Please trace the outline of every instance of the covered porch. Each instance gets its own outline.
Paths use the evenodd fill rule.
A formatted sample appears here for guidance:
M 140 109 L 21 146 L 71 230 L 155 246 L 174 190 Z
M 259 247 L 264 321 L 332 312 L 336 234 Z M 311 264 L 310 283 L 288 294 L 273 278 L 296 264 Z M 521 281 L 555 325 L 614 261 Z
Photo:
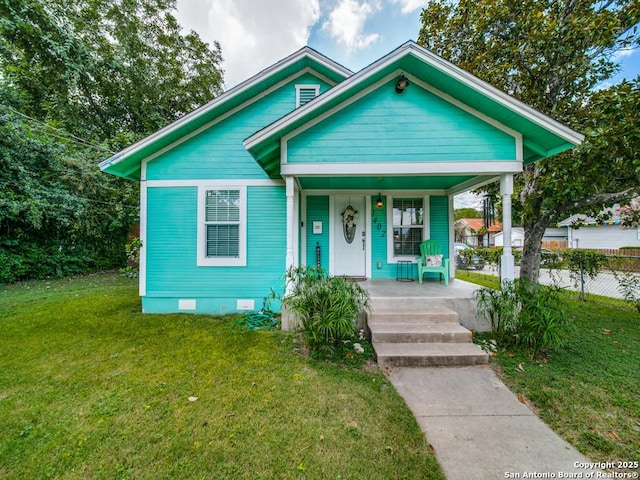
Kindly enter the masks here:
M 432 239 L 441 244 L 444 258 L 453 259 L 453 195 L 499 181 L 503 216 L 504 246 L 501 268 L 502 279 L 514 279 L 514 261 L 511 249 L 511 197 L 513 193 L 513 177 L 528 164 L 571 148 L 582 141 L 581 135 L 478 79 L 412 42 L 408 42 L 346 80 L 245 139 L 244 146 L 271 179 L 284 179 L 286 187 L 286 267 L 315 264 L 314 256 L 316 245 L 324 252 L 320 265 L 334 275 L 362 276 L 371 279 L 394 278 L 396 264 L 415 261 L 420 241 Z M 344 236 L 349 246 L 342 245 L 342 232 L 346 211 L 359 213 L 356 231 Z M 454 262 L 450 262 L 450 277 L 454 277 Z M 360 207 L 351 201 L 360 196 Z
M 494 182 L 501 183 L 505 235 L 510 238 L 511 195 L 513 190 L 513 174 L 496 171 L 484 172 L 468 169 L 466 175 L 434 174 L 432 166 L 422 166 L 422 171 L 414 167 L 412 173 L 399 173 L 377 176 L 349 175 L 343 172 L 340 177 L 329 177 L 325 174 L 298 176 L 285 176 L 287 201 L 287 266 L 314 265 L 324 269 L 332 275 L 340 275 L 370 279 L 394 279 L 400 275 L 413 279 L 418 283 L 417 264 L 420 243 L 425 240 L 438 241 L 444 259 L 449 259 L 449 278 L 455 278 L 454 243 L 454 196 L 474 186 Z M 513 255 L 508 241 L 505 246 L 502 267 L 503 279 L 513 279 Z M 344 228 L 345 216 L 347 212 L 355 212 L 357 220 L 350 239 Z M 425 280 L 437 280 L 437 274 L 425 274 Z

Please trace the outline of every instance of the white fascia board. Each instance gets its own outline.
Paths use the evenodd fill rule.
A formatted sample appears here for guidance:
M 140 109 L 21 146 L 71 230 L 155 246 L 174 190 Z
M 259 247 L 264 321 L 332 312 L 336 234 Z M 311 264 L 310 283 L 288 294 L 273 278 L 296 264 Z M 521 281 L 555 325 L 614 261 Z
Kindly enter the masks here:
M 500 90 L 439 56 L 427 49 L 413 43 L 412 53 L 427 63 L 477 91 L 509 109 L 557 135 L 573 145 L 580 145 L 584 140 L 585 136 L 579 133 Z
M 130 146 L 113 156 L 99 163 L 99 168 L 102 170 L 121 161 L 156 140 L 170 133 L 190 121 L 218 106 L 222 105 L 247 90 L 253 87 L 266 77 L 286 68 L 306 56 L 313 58 L 316 62 L 346 78 L 352 76 L 353 72 L 308 47 L 304 47 L 282 60 L 263 70 L 257 74 L 220 95 L 209 102 L 138 142 Z M 322 80 L 332 85 L 336 83 L 315 71 Z
M 246 148 L 251 149 L 276 132 L 296 121 L 302 116 L 328 102 L 345 90 L 357 85 L 368 77 L 404 55 L 412 54 L 431 66 L 439 70 L 509 109 L 557 135 L 572 144 L 579 145 L 584 140 L 584 136 L 514 98 L 436 55 L 413 42 L 408 42 L 347 79 L 315 101 L 289 114 L 243 141 Z
M 445 101 L 457 107 L 486 123 L 491 125 L 518 140 L 522 141 L 522 134 L 514 130 L 492 118 L 476 110 L 455 98 L 428 84 L 408 73 L 403 73 L 410 81 Z M 401 72 L 399 69 L 395 75 L 399 75 Z
M 439 175 L 487 175 L 507 173 L 517 173 L 522 171 L 522 163 L 517 161 L 462 161 L 436 162 L 392 162 L 386 163 L 382 162 L 368 163 L 288 163 L 281 166 L 281 175 L 314 176 L 371 176 L 382 175 L 393 176 L 424 175 L 428 176 Z
M 389 63 L 395 61 L 395 57 L 390 58 L 386 56 L 350 77 L 346 79 L 337 86 L 326 92 L 316 99 L 291 112 L 280 119 L 249 137 L 243 142 L 246 149 L 250 149 L 268 138 L 276 132 L 293 123 L 308 112 L 318 108 L 324 104 L 330 102 L 335 96 L 340 95 L 343 90 L 356 86 L 367 79 L 370 74 L 385 67 Z
M 281 138 L 281 148 L 284 148 L 285 155 L 281 156 L 282 163 L 286 163 L 286 146 L 288 141 L 305 131 L 311 128 L 326 119 L 372 92 L 391 79 L 397 77 L 400 72 L 400 69 L 384 77 L 375 83 L 360 91 L 356 94 L 320 115 L 314 117 L 309 121 L 285 135 Z
M 252 104 L 299 77 L 307 73 L 311 73 L 316 74 L 316 72 L 307 67 L 286 78 L 269 88 L 232 109 L 227 111 L 195 130 L 187 134 L 170 144 L 159 150 L 145 159 L 144 162 L 148 162 L 160 156 L 215 125 L 225 120 Z
M 287 163 L 287 142 L 293 138 L 323 121 L 387 83 L 391 79 L 395 78 L 404 73 L 402 69 L 397 69 L 368 87 L 362 90 L 348 99 L 309 121 L 282 137 L 281 142 L 281 164 Z M 514 148 L 516 160 L 523 162 L 522 147 L 523 138 L 522 134 L 512 129 L 490 117 L 470 107 L 451 96 L 425 83 L 412 75 L 407 74 L 408 78 L 417 85 L 436 96 L 514 138 L 515 142 Z

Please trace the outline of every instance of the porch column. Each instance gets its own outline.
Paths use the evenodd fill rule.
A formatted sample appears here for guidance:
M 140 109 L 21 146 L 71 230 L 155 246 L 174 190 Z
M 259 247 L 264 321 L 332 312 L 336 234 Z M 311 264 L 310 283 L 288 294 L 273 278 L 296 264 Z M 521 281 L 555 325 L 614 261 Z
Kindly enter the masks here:
M 503 216 L 503 254 L 501 258 L 501 282 L 505 280 L 514 280 L 515 274 L 514 258 L 512 252 L 511 238 L 512 234 L 512 209 L 511 196 L 513 193 L 513 174 L 502 174 L 500 181 L 500 193 L 502 198 Z
M 294 206 L 295 184 L 295 180 L 293 176 L 285 176 L 286 194 L 286 270 L 294 266 L 294 239 L 295 223 Z

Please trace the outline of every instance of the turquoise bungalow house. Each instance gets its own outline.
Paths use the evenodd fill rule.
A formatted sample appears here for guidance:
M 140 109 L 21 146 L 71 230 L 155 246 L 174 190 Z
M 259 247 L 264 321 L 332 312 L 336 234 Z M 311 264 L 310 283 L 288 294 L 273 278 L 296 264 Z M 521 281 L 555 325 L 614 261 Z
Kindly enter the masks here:
M 406 43 L 356 74 L 307 46 L 214 99 L 209 103 L 99 164 L 102 170 L 140 183 L 140 228 L 142 244 L 139 287 L 144 312 L 159 313 L 185 311 L 214 314 L 259 309 L 270 288 L 282 289 L 284 273 L 289 266 L 318 264 L 333 274 L 375 279 L 396 277 L 398 262 L 410 261 L 411 275 L 417 276 L 415 260 L 421 240 L 435 239 L 442 245 L 444 258 L 453 257 L 453 195 L 499 179 L 503 198 L 505 239 L 510 239 L 513 178 L 527 164 L 579 145 L 584 137 L 412 42 Z M 505 245 L 502 267 L 503 277 L 514 278 L 510 245 Z

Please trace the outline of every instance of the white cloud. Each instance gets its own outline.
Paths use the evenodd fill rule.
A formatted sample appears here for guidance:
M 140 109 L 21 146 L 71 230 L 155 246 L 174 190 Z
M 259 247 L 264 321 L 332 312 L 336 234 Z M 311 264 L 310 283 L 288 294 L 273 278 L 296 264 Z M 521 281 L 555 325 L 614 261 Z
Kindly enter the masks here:
M 632 55 L 636 52 L 636 48 L 627 48 L 619 50 L 613 55 L 613 59 L 615 62 L 619 62 L 623 60 L 623 59 Z
M 381 10 L 381 6 L 378 0 L 370 2 L 364 1 L 360 3 L 356 0 L 340 0 L 329 15 L 329 19 L 324 23 L 322 28 L 328 32 L 338 43 L 346 47 L 349 53 L 366 47 L 377 40 L 380 36 L 376 33 L 364 34 L 364 27 L 366 22 L 369 17 Z
M 478 210 L 482 209 L 483 207 L 482 197 L 479 196 L 470 191 L 469 191 L 459 194 L 454 197 L 454 209 L 463 208 L 474 208 Z
M 416 10 L 426 7 L 427 1 L 425 0 L 391 0 L 392 5 L 393 4 L 401 6 L 401 12 L 404 14 L 412 13 Z
M 247 79 L 256 73 L 297 50 L 307 44 L 311 29 L 320 17 L 319 0 L 272 0 L 268 1 L 242 0 L 178 0 L 178 19 L 182 25 L 197 30 L 202 39 L 210 43 L 216 40 L 220 43 L 224 60 L 223 67 L 225 71 L 225 86 L 229 88 Z

